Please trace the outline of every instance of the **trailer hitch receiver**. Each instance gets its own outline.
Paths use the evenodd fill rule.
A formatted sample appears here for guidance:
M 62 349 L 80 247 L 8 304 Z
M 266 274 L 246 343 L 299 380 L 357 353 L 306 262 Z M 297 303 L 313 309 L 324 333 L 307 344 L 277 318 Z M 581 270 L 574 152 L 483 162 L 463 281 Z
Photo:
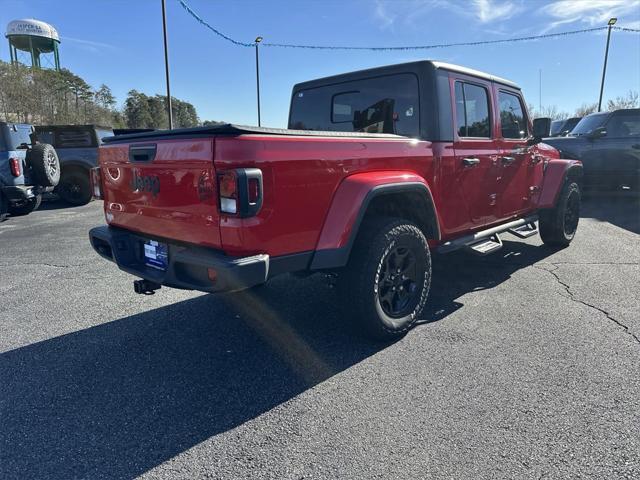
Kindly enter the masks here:
M 134 290 L 136 294 L 153 295 L 155 291 L 161 288 L 160 284 L 143 279 L 133 281 L 134 286 Z

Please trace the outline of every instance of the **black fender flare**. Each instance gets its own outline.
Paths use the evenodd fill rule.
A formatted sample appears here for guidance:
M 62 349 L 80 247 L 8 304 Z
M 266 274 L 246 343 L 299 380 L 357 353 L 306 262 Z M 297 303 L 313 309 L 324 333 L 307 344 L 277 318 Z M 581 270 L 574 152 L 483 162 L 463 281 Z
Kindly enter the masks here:
M 434 201 L 431 191 L 425 183 L 417 182 L 405 182 L 376 185 L 369 190 L 362 201 L 356 218 L 352 224 L 349 238 L 345 245 L 336 248 L 320 249 L 315 251 L 310 266 L 310 270 L 320 270 L 344 267 L 348 262 L 350 254 L 360 229 L 363 220 L 372 201 L 382 196 L 400 193 L 418 193 L 427 218 L 428 238 L 440 241 L 441 237 L 440 227 Z

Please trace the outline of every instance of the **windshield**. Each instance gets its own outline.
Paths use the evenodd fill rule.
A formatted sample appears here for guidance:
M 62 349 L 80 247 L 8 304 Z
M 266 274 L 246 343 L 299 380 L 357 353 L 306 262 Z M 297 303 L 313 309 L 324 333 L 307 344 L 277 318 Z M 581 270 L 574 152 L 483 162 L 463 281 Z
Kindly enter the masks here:
M 570 133 L 580 121 L 582 119 L 579 117 L 575 117 L 568 120 L 567 120 L 563 126 L 563 131 L 567 131 Z
M 551 122 L 551 127 L 550 132 L 551 136 L 555 136 L 559 134 L 565 121 L 563 120 L 557 120 Z
M 610 113 L 600 113 L 596 114 L 592 114 L 585 117 L 579 122 L 571 132 L 571 136 L 578 136 L 588 134 L 598 127 L 603 125 L 609 114 Z

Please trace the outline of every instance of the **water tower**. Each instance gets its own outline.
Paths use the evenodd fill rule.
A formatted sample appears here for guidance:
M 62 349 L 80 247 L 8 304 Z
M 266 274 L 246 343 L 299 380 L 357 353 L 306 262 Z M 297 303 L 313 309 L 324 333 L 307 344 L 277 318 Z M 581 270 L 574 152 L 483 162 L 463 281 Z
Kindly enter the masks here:
M 13 20 L 8 24 L 5 37 L 9 40 L 9 47 L 11 59 L 11 63 L 19 63 L 19 52 L 29 52 L 32 67 L 41 68 L 41 56 L 48 60 L 55 70 L 60 71 L 60 66 L 58 48 L 60 42 L 58 33 L 53 26 L 41 21 L 33 19 Z M 51 62 L 51 53 L 53 56 L 53 62 Z

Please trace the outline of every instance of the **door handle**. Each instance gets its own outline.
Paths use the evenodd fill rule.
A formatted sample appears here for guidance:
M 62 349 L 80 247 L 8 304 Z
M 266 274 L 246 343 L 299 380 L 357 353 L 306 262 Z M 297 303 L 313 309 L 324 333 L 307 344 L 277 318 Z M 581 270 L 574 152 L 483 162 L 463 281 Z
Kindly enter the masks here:
M 509 165 L 516 161 L 514 157 L 504 156 L 499 158 L 504 165 Z
M 474 166 L 479 164 L 480 163 L 480 159 L 473 157 L 466 157 L 462 159 L 462 163 L 466 166 Z

